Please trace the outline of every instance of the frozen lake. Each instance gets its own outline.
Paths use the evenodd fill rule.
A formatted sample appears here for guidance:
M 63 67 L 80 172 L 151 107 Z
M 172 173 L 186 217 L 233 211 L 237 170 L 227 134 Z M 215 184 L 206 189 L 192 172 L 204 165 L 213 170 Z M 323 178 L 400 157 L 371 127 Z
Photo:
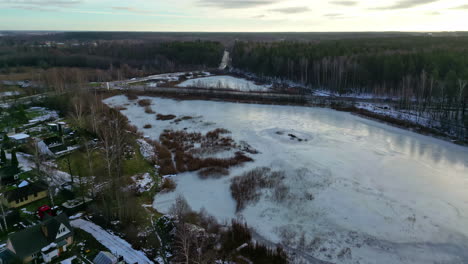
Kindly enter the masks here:
M 231 170 L 230 176 L 216 180 L 200 180 L 195 173 L 186 173 L 175 176 L 178 187 L 174 193 L 155 196 L 154 207 L 163 212 L 167 211 L 177 194 L 183 194 L 194 210 L 204 209 L 221 220 L 237 217 L 243 219 L 263 237 L 275 243 L 283 243 L 292 248 L 300 247 L 299 242 L 302 233 L 305 238 L 304 252 L 320 259 L 336 263 L 468 263 L 468 148 L 424 136 L 352 115 L 327 109 L 286 106 L 260 105 L 205 101 L 179 101 L 151 97 L 153 110 L 157 113 L 196 117 L 176 124 L 166 121 L 158 121 L 124 96 L 115 96 L 104 101 L 110 106 L 126 106 L 122 113 L 147 136 L 156 139 L 165 128 L 205 132 L 221 127 L 232 131 L 232 137 L 237 141 L 246 141 L 261 153 L 250 156 L 256 161 Z M 290 189 L 288 200 L 277 204 L 266 191 L 259 201 L 236 214 L 234 201 L 229 190 L 230 179 L 250 169 L 264 166 L 287 172 L 285 183 Z M 294 140 L 287 134 L 293 134 L 304 141 Z M 152 124 L 152 129 L 143 129 L 144 124 Z M 314 199 L 305 199 L 304 194 L 312 194 Z

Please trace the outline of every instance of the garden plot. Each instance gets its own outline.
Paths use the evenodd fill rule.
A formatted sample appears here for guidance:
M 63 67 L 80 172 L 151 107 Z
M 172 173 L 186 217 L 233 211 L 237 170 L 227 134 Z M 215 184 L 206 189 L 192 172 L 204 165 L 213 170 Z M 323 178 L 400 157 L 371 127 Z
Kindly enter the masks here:
M 194 172 L 181 173 L 172 178 L 177 182 L 176 191 L 157 195 L 153 207 L 162 212 L 167 212 L 177 195 L 182 194 L 194 210 L 205 209 L 220 221 L 236 218 L 244 219 L 258 234 L 257 239 L 283 244 L 287 248 L 300 249 L 298 257 L 309 255 L 334 263 L 375 263 L 376 258 L 381 263 L 463 263 L 468 262 L 468 163 L 468 149 L 463 147 L 341 112 L 326 109 L 286 106 L 243 104 L 206 101 L 183 101 L 146 97 L 138 98 L 150 100 L 153 111 L 166 115 L 175 115 L 176 119 L 185 116 L 195 117 L 177 122 L 170 120 L 157 120 L 153 114 L 146 114 L 144 108 L 120 95 L 104 100 L 109 106 L 117 107 L 127 104 L 126 109 L 121 111 L 143 134 L 156 140 L 166 130 L 207 133 L 217 128 L 224 128 L 231 131 L 231 137 L 237 142 L 245 142 L 259 153 L 250 155 L 255 161 L 231 168 L 228 176 L 203 180 Z M 237 208 L 238 204 L 231 194 L 231 183 L 235 177 L 247 174 L 257 168 L 267 168 L 271 171 L 265 174 L 268 180 L 258 185 L 242 208 Z M 153 126 L 149 129 L 142 128 L 148 123 Z
M 271 90 L 271 86 L 267 85 L 257 85 L 252 81 L 241 78 L 234 77 L 230 76 L 212 76 L 210 77 L 198 78 L 185 81 L 176 86 L 181 87 L 195 88 L 218 89 L 222 89 L 244 91 L 257 91 L 266 92 Z

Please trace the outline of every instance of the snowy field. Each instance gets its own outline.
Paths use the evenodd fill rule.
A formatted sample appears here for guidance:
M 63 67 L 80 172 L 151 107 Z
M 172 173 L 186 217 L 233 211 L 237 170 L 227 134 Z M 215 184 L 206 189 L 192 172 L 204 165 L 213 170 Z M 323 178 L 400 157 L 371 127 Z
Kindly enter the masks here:
M 205 132 L 221 127 L 232 131 L 232 137 L 237 141 L 245 141 L 261 153 L 250 156 L 256 161 L 233 169 L 226 178 L 201 180 L 196 173 L 182 173 L 173 178 L 177 183 L 177 191 L 156 196 L 153 205 L 159 211 L 166 212 L 178 194 L 182 194 L 195 211 L 204 208 L 221 221 L 233 218 L 244 219 L 263 238 L 275 243 L 282 243 L 289 248 L 301 248 L 305 254 L 335 263 L 468 263 L 468 148 L 463 147 L 341 112 L 328 109 L 285 106 L 242 104 L 206 101 L 178 101 L 167 99 L 144 97 L 152 100 L 152 109 L 158 113 L 194 117 L 181 122 L 158 121 L 133 101 L 129 102 L 125 95 L 106 99 L 106 103 L 112 106 L 124 106 L 128 109 L 121 112 L 146 135 L 156 140 L 164 129 L 170 129 Z M 284 171 L 287 176 L 282 182 L 289 188 L 287 199 L 277 203 L 266 189 L 258 202 L 249 205 L 243 210 L 236 214 L 236 204 L 231 196 L 229 187 L 231 178 L 257 167 L 268 167 L 273 170 Z M 152 124 L 152 129 L 143 129 L 144 124 Z M 302 233 L 306 243 L 300 243 Z
M 197 78 L 188 80 L 181 83 L 176 86 L 181 87 L 191 87 L 204 88 L 223 89 L 227 89 L 243 91 L 269 91 L 271 87 L 266 85 L 258 85 L 251 81 L 242 78 L 238 78 L 230 76 L 210 76 L 212 77 Z

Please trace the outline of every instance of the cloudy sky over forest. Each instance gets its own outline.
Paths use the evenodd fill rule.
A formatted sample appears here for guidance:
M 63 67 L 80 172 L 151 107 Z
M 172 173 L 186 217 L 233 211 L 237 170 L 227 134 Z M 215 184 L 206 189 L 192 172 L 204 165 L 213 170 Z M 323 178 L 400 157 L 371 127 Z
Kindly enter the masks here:
M 121 0 L 117 1 L 105 0 L 0 0 L 0 30 L 84 30 L 141 31 L 309 31 L 456 31 L 467 31 L 468 2 L 464 0 L 317 0 Z

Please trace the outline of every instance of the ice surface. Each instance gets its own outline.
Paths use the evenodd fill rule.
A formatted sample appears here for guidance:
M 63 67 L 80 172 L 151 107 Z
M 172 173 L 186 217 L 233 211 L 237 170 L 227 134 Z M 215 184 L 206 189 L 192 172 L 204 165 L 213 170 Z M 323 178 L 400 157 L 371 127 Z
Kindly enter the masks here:
M 257 85 L 253 82 L 245 79 L 228 76 L 210 76 L 212 77 L 207 77 L 191 79 L 183 82 L 176 86 L 181 87 L 191 87 L 204 88 L 227 89 L 243 91 L 269 91 L 271 86 L 261 85 Z
M 245 219 L 261 236 L 272 242 L 282 242 L 290 248 L 296 248 L 301 234 L 305 233 L 307 254 L 335 263 L 388 263 L 468 263 L 468 149 L 448 142 L 421 135 L 349 114 L 328 109 L 301 107 L 246 104 L 206 101 L 178 101 L 167 99 L 144 97 L 152 100 L 152 108 L 159 113 L 195 117 L 182 122 L 160 121 L 144 113 L 144 108 L 132 104 L 122 111 L 143 133 L 155 140 L 164 129 L 184 129 L 205 132 L 221 127 L 232 131 L 232 137 L 237 141 L 245 141 L 261 153 L 252 156 L 256 162 L 233 168 L 228 178 L 200 180 L 195 173 L 180 174 L 173 178 L 178 183 L 175 192 L 155 196 L 154 207 L 165 213 L 178 195 L 182 193 L 195 211 L 203 208 L 220 220 L 235 218 Z M 274 202 L 269 192 L 265 190 L 259 202 L 248 206 L 236 215 L 234 201 L 229 191 L 230 178 L 253 168 L 262 166 L 285 171 L 288 175 L 284 182 L 290 189 L 288 200 L 280 203 Z M 105 99 L 109 105 L 117 106 L 129 103 L 125 95 Z M 146 123 L 152 124 L 153 129 L 142 129 Z M 307 193 L 313 194 L 313 200 L 305 199 Z

